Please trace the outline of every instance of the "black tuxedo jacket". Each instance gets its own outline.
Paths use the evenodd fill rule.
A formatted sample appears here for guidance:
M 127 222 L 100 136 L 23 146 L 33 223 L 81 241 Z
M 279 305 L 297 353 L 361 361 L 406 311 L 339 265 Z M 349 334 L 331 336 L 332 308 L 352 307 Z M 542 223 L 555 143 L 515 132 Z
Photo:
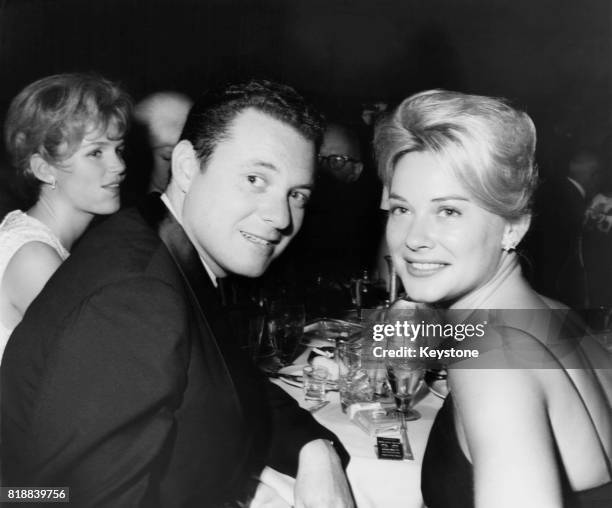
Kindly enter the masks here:
M 244 498 L 249 477 L 259 472 L 265 463 L 287 474 L 295 474 L 299 448 L 316 437 L 338 441 L 279 388 L 262 379 L 250 363 L 232 348 L 228 327 L 216 292 L 192 244 L 158 197 L 153 195 L 140 210 L 130 209 L 118 213 L 87 234 L 33 303 L 9 340 L 3 359 L 1 373 L 3 468 L 3 485 L 69 486 L 74 506 L 141 506 L 145 507 L 214 506 Z

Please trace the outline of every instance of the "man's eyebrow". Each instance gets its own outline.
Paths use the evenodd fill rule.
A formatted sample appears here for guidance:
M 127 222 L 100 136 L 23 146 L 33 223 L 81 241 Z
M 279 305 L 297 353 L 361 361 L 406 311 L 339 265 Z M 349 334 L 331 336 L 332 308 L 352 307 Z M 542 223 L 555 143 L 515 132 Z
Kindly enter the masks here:
M 263 160 L 257 159 L 256 159 L 248 161 L 245 165 L 248 166 L 256 166 L 271 170 L 272 171 L 278 172 L 279 170 L 275 165 L 269 162 Z

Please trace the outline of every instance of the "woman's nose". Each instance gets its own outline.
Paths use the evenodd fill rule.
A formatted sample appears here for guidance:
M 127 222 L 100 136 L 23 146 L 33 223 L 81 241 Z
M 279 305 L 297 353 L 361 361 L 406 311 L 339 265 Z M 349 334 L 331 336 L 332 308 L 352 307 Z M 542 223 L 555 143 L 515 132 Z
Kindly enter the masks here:
M 116 154 L 115 154 L 110 162 L 109 166 L 109 170 L 113 172 L 122 173 L 125 171 L 125 167 L 126 167 L 125 163 L 123 159 L 120 155 Z
M 425 218 L 420 218 L 415 216 L 408 226 L 404 242 L 407 247 L 411 250 L 416 251 L 427 248 L 431 248 L 434 244 L 432 236 L 432 224 Z

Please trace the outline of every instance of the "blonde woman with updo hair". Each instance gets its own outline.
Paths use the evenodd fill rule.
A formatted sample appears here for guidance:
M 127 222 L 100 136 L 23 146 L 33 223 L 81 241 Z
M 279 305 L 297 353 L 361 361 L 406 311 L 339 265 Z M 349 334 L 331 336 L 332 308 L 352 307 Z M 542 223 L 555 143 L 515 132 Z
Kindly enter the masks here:
M 6 215 L 0 226 L 0 359 L 11 332 L 19 323 L 29 305 L 61 263 L 66 259 L 73 244 L 82 234 L 95 216 L 113 213 L 119 209 L 119 187 L 124 177 L 123 141 L 131 111 L 131 100 L 117 85 L 101 77 L 87 74 L 60 74 L 43 78 L 25 87 L 12 101 L 5 121 L 5 143 L 19 182 L 33 204 L 24 211 L 14 210 Z
M 538 179 L 534 159 L 537 132 L 530 117 L 499 99 L 434 89 L 411 96 L 376 128 L 375 145 L 381 174 L 389 189 L 389 217 L 386 234 L 392 260 L 410 301 L 465 315 L 499 308 L 507 318 L 503 327 L 489 327 L 484 338 L 490 348 L 482 357 L 484 368 L 461 368 L 459 364 L 449 366 L 448 380 L 450 392 L 434 422 L 423 461 L 422 490 L 424 501 L 429 508 L 488 507 L 535 508 L 612 506 L 612 373 L 610 358 L 594 337 L 585 333 L 577 337 L 565 328 L 576 328 L 575 319 L 561 320 L 570 313 L 563 306 L 536 293 L 522 275 L 517 249 L 530 224 L 532 195 Z M 575 338 L 561 356 L 549 345 L 552 334 Z M 496 345 L 503 345 L 503 362 L 494 362 Z M 541 362 L 526 368 L 536 355 Z M 527 314 L 535 319 L 520 319 Z

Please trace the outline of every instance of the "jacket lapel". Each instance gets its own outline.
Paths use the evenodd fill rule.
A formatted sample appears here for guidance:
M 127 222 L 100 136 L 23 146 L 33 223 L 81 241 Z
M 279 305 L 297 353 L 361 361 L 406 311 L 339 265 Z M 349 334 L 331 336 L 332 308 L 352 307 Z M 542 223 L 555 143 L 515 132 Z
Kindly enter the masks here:
M 222 310 L 219 300 L 219 296 L 196 250 L 179 223 L 161 200 L 159 194 L 150 194 L 139 208 L 144 219 L 158 234 L 160 238 L 167 248 L 184 282 L 191 301 L 201 319 L 203 325 L 208 332 L 200 339 L 210 367 L 217 369 L 224 382 L 231 392 L 237 411 L 244 416 L 235 384 L 217 339 L 224 340 L 225 330 L 220 328 L 216 318 L 213 325 L 207 316 L 218 316 L 222 314 Z

